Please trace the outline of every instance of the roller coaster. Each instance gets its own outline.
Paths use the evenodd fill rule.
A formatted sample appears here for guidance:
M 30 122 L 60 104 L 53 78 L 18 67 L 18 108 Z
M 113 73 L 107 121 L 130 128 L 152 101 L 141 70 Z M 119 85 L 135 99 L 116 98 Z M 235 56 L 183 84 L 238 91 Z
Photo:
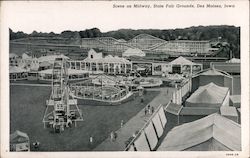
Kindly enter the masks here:
M 46 107 L 43 119 L 44 127 L 49 127 L 55 130 L 53 131 L 57 133 L 63 132 L 65 128 L 70 127 L 71 127 L 74 122 L 76 127 L 76 121 L 83 121 L 82 113 L 80 109 L 78 108 L 77 103 L 77 99 L 74 99 L 70 94 L 70 90 L 68 80 L 68 74 L 67 63 L 65 59 L 61 58 L 56 58 L 53 65 L 52 80 L 51 84 L 52 89 L 51 94 L 49 100 L 46 101 Z

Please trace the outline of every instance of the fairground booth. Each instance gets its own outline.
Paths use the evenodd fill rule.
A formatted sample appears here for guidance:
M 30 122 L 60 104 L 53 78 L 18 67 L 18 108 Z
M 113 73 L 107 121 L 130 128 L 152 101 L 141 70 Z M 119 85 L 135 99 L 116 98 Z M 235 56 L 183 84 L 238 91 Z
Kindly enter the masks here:
M 30 141 L 28 135 L 26 133 L 16 130 L 15 132 L 10 135 L 10 151 L 16 151 L 21 152 L 26 151 L 30 151 Z
M 193 62 L 181 56 L 176 59 L 170 62 L 169 65 L 171 66 L 172 72 L 173 73 L 183 74 L 190 75 L 188 74 L 193 74 L 202 70 L 202 64 L 196 63 Z

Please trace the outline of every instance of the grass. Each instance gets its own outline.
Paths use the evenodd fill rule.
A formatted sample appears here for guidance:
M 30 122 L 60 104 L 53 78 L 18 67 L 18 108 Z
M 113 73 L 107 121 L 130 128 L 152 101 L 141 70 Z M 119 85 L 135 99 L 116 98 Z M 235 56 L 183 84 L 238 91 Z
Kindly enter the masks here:
M 42 121 L 43 116 L 45 108 L 45 102 L 49 97 L 51 90 L 49 87 L 16 86 L 15 86 L 10 86 L 10 108 L 11 112 L 10 125 L 11 129 L 10 130 L 11 133 L 17 130 L 23 131 L 29 135 L 31 143 L 37 140 L 41 143 L 39 150 L 42 151 L 90 151 L 103 141 L 109 136 L 111 131 L 114 131 L 120 128 L 120 123 L 123 119 L 125 123 L 132 117 L 138 113 L 141 109 L 157 95 L 160 93 L 158 92 L 152 92 L 145 94 L 144 99 L 144 103 L 142 104 L 139 97 L 135 98 L 135 99 L 119 105 L 113 106 L 78 105 L 83 112 L 84 121 L 77 124 L 77 128 L 73 127 L 74 128 L 66 129 L 63 133 L 57 134 L 51 132 L 51 129 L 44 129 Z M 90 146 L 88 142 L 91 135 L 94 139 L 94 143 Z

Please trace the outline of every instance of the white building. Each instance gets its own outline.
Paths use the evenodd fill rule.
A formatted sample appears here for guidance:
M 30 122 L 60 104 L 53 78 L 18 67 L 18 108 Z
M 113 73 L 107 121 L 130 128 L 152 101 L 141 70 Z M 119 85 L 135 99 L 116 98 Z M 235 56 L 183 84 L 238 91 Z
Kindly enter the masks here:
M 128 60 L 127 59 L 116 56 L 109 55 L 105 57 L 103 57 L 102 53 L 98 53 L 93 50 L 93 49 L 88 52 L 88 57 L 81 61 L 67 61 L 69 62 L 69 66 L 71 69 L 84 70 L 91 71 L 91 73 L 96 74 L 104 73 L 109 74 L 126 74 L 132 71 L 132 63 Z

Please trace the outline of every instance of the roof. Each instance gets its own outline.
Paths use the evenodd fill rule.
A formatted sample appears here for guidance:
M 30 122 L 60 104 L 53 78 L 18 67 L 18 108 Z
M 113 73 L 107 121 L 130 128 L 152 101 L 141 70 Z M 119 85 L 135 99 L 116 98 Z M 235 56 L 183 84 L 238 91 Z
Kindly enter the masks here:
M 167 112 L 175 115 L 179 115 L 180 112 L 183 107 L 182 105 L 176 104 L 171 102 L 171 103 L 167 105 L 166 110 Z
M 237 117 L 238 116 L 236 108 L 231 106 L 222 106 L 220 109 L 220 111 L 221 115 L 226 116 L 233 116 Z
M 16 57 L 14 58 L 18 57 L 18 55 L 14 53 L 10 53 L 9 56 L 9 58 L 13 58 Z
M 31 59 L 31 57 L 25 53 L 22 54 L 22 59 Z
M 88 58 L 88 57 L 83 60 L 83 61 L 87 62 L 91 62 L 104 63 L 123 63 L 127 64 L 125 63 L 130 63 L 130 61 L 124 58 L 123 58 L 116 56 L 109 55 L 103 58 L 94 59 Z
M 22 137 L 26 139 L 24 140 L 29 140 L 29 138 L 27 134 L 18 130 L 15 131 L 15 132 L 10 135 L 10 141 L 12 141 L 18 137 Z
M 218 104 L 222 103 L 226 95 L 229 90 L 229 88 L 227 87 L 221 87 L 217 85 L 212 82 L 204 86 L 200 86 L 186 101 L 186 102 L 193 103 L 205 103 L 214 104 Z
M 228 148 L 224 145 L 215 139 L 213 138 L 210 139 L 206 141 L 187 149 L 184 150 L 186 151 L 230 151 L 232 150 Z
M 42 67 L 46 67 L 51 66 L 52 63 L 51 63 L 47 61 L 44 61 L 40 63 L 39 66 Z
M 28 70 L 20 67 L 14 66 L 10 66 L 9 69 L 9 73 L 19 73 L 28 72 Z
M 170 62 L 169 64 L 174 65 L 197 65 L 197 64 L 181 56 L 176 59 Z
M 130 48 L 126 50 L 122 55 L 123 56 L 138 56 L 142 57 L 145 56 L 145 52 L 144 52 L 141 50 L 137 48 Z
M 182 75 L 178 74 L 175 74 L 171 75 L 166 79 L 171 80 L 183 80 L 184 78 Z
M 241 103 L 241 95 L 231 95 L 230 98 L 230 100 L 234 103 Z
M 240 63 L 241 61 L 242 60 L 235 58 L 233 58 L 225 62 L 230 63 Z
M 69 69 L 68 70 L 68 75 L 80 74 L 84 73 L 88 73 L 88 71 L 84 70 Z M 44 74 L 52 74 L 53 69 L 48 69 L 40 71 L 37 73 Z
M 226 72 L 224 71 L 213 68 L 208 68 L 210 69 L 203 70 L 193 75 L 193 77 L 202 76 L 223 76 L 227 77 L 232 78 L 232 76 Z
M 207 108 L 201 107 L 190 107 L 186 106 L 182 107 L 182 108 L 180 112 L 180 115 L 186 116 L 185 115 L 189 116 L 193 115 L 191 116 L 201 116 L 208 115 L 219 112 L 219 108 L 213 107 L 205 107 Z
M 215 113 L 208 116 L 192 122 L 183 124 L 174 128 L 169 132 L 160 145 L 158 149 L 160 151 L 182 151 L 187 149 L 198 145 L 211 139 L 212 138 L 219 142 L 231 150 L 241 151 L 241 128 L 240 124 L 236 123 L 235 122 L 216 113 Z M 203 149 L 206 150 L 210 150 L 208 149 Z
M 62 54 L 59 55 L 51 55 L 39 57 L 38 60 L 40 62 L 49 61 L 53 61 L 57 58 L 61 58 L 68 59 L 70 58 Z
M 240 73 L 241 69 L 240 71 L 240 63 L 236 63 L 222 62 L 211 62 L 210 65 L 210 67 L 213 67 L 219 70 L 222 70 L 229 73 Z

